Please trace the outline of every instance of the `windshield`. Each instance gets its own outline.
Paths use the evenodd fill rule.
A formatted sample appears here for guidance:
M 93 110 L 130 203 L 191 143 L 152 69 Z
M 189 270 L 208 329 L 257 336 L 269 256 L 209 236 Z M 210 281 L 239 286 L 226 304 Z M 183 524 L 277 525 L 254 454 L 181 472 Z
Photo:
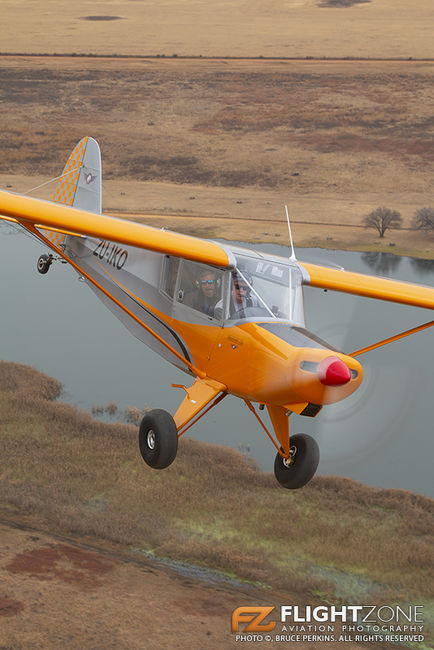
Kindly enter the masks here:
M 264 260 L 244 255 L 236 255 L 237 269 L 231 274 L 231 282 L 228 318 L 233 319 L 263 317 L 293 320 L 296 290 L 301 288 L 301 276 L 297 267 L 271 260 Z

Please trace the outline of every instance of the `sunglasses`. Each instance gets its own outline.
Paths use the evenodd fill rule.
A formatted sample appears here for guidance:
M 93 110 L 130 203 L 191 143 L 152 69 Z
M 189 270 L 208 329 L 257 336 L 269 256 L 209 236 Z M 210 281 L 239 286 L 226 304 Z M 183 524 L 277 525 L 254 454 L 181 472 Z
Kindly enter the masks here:
M 202 280 L 199 282 L 203 285 L 213 285 L 215 282 L 215 280 Z
M 239 291 L 243 291 L 247 292 L 248 291 L 248 287 L 245 285 L 244 284 L 242 285 L 235 283 L 234 285 L 235 289 Z

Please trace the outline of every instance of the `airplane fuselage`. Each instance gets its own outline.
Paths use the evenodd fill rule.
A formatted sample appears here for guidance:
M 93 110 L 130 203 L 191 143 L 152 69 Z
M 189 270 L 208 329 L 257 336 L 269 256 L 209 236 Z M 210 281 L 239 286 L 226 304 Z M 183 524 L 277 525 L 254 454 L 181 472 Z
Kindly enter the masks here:
M 287 410 L 312 415 L 319 411 L 320 406 L 342 400 L 357 389 L 363 379 L 363 369 L 358 361 L 337 351 L 305 329 L 300 273 L 296 263 L 274 256 L 268 256 L 236 248 L 237 262 L 248 262 L 253 286 L 258 285 L 256 308 L 239 318 L 226 315 L 205 314 L 193 304 L 187 304 L 188 290 L 182 285 L 187 263 L 191 272 L 192 262 L 180 261 L 161 254 L 90 238 L 67 236 L 63 252 L 95 282 L 88 282 L 97 295 L 136 337 L 176 366 L 193 375 L 192 367 L 200 368 L 204 375 L 225 385 L 229 393 L 250 401 L 282 406 Z M 340 360 L 349 370 L 351 378 L 340 385 L 326 384 L 319 376 L 320 364 L 333 357 Z M 273 299 L 278 302 L 278 293 L 289 292 L 289 301 L 281 303 L 288 313 L 279 313 L 276 307 L 261 297 L 260 290 L 267 299 L 274 281 L 278 283 Z M 231 271 L 219 271 L 221 303 L 231 301 Z M 192 295 L 201 290 L 192 282 Z M 198 274 L 204 272 L 204 265 L 196 265 Z M 101 289 L 113 296 L 117 302 L 113 302 Z M 170 287 L 166 276 L 173 274 Z M 216 269 L 208 266 L 210 273 L 215 275 Z M 190 365 L 183 363 L 179 357 L 185 358 Z M 281 284 L 288 279 L 289 287 Z

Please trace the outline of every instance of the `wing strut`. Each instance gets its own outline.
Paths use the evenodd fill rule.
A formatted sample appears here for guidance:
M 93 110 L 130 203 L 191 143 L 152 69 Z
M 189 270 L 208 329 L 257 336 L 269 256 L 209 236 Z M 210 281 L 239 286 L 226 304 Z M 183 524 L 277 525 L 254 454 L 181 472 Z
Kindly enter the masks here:
M 355 357 L 377 348 L 393 342 L 417 332 L 421 331 L 430 327 L 434 325 L 434 320 L 424 324 L 398 334 L 388 338 L 366 347 L 351 353 L 347 356 Z
M 289 434 L 288 417 L 284 413 L 284 409 L 270 405 L 266 405 L 279 442 L 281 446 L 278 445 L 258 414 L 250 401 L 244 398 L 244 401 L 249 409 L 254 415 L 276 449 L 280 456 L 286 459 L 290 457 L 289 448 Z

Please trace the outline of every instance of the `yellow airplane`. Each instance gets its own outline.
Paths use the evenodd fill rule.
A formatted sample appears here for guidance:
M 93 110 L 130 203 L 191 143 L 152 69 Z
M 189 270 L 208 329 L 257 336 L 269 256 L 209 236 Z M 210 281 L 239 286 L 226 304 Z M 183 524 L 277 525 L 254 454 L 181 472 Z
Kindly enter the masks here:
M 276 448 L 275 475 L 282 487 L 293 489 L 305 485 L 314 475 L 320 459 L 317 441 L 305 434 L 289 435 L 289 417 L 292 412 L 314 418 L 324 406 L 344 399 L 358 389 L 363 379 L 363 369 L 356 356 L 433 325 L 432 321 L 349 354 L 340 352 L 305 328 L 302 286 L 307 285 L 420 307 L 434 309 L 434 289 L 300 262 L 292 254 L 288 259 L 180 234 L 104 215 L 101 210 L 101 162 L 99 146 L 93 138 L 85 137 L 75 147 L 62 173 L 52 203 L 0 190 L 0 218 L 16 223 L 38 238 L 52 252 L 40 256 L 37 267 L 40 273 L 46 273 L 55 259 L 68 262 L 131 333 L 167 360 L 190 375 L 192 382 L 187 386 L 173 385 L 184 390 L 185 395 L 174 416 L 159 408 L 145 414 L 139 429 L 139 444 L 142 457 L 149 466 L 159 469 L 169 466 L 176 457 L 179 437 L 228 394 L 236 396 L 245 402 Z M 273 431 L 264 424 L 259 412 L 267 407 Z

